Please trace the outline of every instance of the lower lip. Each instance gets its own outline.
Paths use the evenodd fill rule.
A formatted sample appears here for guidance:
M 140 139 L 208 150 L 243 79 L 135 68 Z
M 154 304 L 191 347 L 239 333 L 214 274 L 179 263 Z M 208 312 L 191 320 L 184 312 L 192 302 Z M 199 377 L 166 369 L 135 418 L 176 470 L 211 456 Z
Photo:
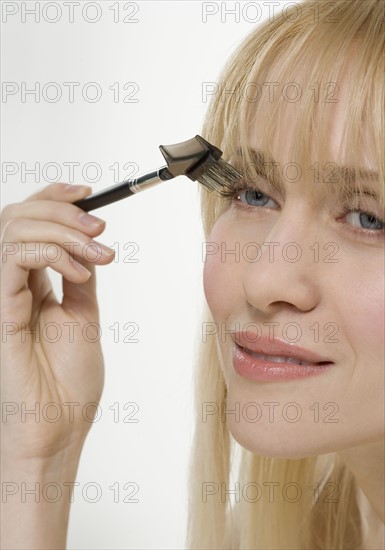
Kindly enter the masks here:
M 276 381 L 289 380 L 314 376 L 318 375 L 324 372 L 335 364 L 331 363 L 317 366 L 304 366 L 299 364 L 289 363 L 276 363 L 257 358 L 252 356 L 236 344 L 234 344 L 233 353 L 233 363 L 235 371 L 242 376 L 251 380 L 264 381 Z

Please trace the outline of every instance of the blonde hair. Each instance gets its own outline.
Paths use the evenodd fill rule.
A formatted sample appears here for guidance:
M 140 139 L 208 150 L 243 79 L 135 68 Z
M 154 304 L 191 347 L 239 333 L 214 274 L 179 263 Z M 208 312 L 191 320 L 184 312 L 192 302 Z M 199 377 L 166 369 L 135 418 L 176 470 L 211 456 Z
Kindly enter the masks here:
M 384 59 L 385 51 L 384 0 L 340 0 L 336 2 L 306 0 L 289 7 L 272 21 L 265 21 L 248 35 L 232 56 L 221 74 L 217 93 L 211 101 L 202 132 L 205 138 L 223 150 L 225 160 L 231 159 L 240 150 L 241 164 L 251 170 L 247 177 L 255 177 L 248 142 L 251 125 L 257 121 L 258 136 L 267 161 L 272 160 L 271 142 L 283 123 L 286 107 L 293 108 L 293 101 L 284 83 L 301 82 L 302 96 L 298 102 L 288 158 L 302 167 L 314 167 L 315 158 L 321 167 L 330 167 L 331 152 L 327 125 L 330 118 L 330 105 L 348 63 L 353 84 L 347 88 L 347 111 L 339 150 L 335 156 L 352 169 L 343 180 L 328 179 L 329 170 L 317 180 L 331 192 L 349 185 L 350 176 L 355 176 L 359 193 L 363 180 L 360 168 L 366 160 L 378 171 L 380 204 L 384 208 L 385 154 L 384 128 L 385 124 Z M 196 420 L 190 467 L 189 512 L 187 547 L 193 549 L 296 549 L 359 549 L 362 545 L 362 529 L 358 504 L 360 491 L 353 477 L 335 453 L 298 459 L 285 459 L 260 456 L 238 446 L 219 415 L 213 415 L 209 422 L 202 422 L 202 406 L 206 403 L 226 404 L 226 388 L 220 365 L 215 335 L 200 344 L 197 366 L 195 394 Z M 338 487 L 338 499 L 321 499 L 314 503 L 310 492 L 294 504 L 282 498 L 272 504 L 261 501 L 256 504 L 242 499 L 232 508 L 227 498 L 203 499 L 202 490 L 204 483 L 211 483 L 213 487 L 233 488 L 232 474 L 243 484 L 256 483 L 261 487 L 267 481 L 296 483 L 300 486 Z M 201 188 L 202 216 L 206 240 L 224 207 L 224 201 Z M 274 94 L 260 93 L 264 82 L 274 82 Z M 214 322 L 206 303 L 204 322 Z M 234 473 L 237 451 L 240 455 L 238 475 Z M 305 174 L 304 185 L 308 185 L 311 179 Z M 314 5 L 319 7 L 318 18 Z

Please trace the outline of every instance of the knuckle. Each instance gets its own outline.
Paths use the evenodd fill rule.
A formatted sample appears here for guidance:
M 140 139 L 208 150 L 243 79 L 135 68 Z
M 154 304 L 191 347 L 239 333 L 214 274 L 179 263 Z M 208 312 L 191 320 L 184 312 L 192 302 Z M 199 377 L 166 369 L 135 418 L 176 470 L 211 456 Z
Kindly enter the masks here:
M 62 191 L 68 184 L 64 182 L 57 182 L 50 184 L 48 187 L 52 188 L 53 190 Z
M 89 240 L 89 237 L 85 237 L 82 233 L 74 229 L 68 228 L 65 229 L 63 236 L 66 242 L 70 242 L 74 244 L 83 245 Z
M 53 197 L 58 194 L 62 191 L 66 184 L 59 182 L 55 182 L 47 185 L 38 189 L 36 192 L 29 196 L 27 200 L 42 200 L 40 199 L 52 200 L 52 196 Z
M 39 199 L 44 197 L 44 198 L 48 200 L 52 200 L 52 197 L 59 194 L 63 191 L 63 189 L 66 184 L 59 182 L 55 182 L 47 185 L 39 190 L 34 196 L 35 197 Z

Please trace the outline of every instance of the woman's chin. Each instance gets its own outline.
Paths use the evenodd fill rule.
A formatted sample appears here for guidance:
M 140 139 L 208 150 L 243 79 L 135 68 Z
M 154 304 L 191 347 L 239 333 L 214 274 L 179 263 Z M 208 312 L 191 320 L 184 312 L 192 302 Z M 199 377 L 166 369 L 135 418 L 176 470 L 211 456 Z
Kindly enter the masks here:
M 335 452 L 339 444 L 335 441 L 326 441 L 320 438 L 320 434 L 315 433 L 308 435 L 308 430 L 302 430 L 298 425 L 288 432 L 287 426 L 270 423 L 266 424 L 252 425 L 244 421 L 238 422 L 229 417 L 227 423 L 230 432 L 235 441 L 242 447 L 257 455 L 273 458 L 292 459 L 299 459 L 327 453 Z

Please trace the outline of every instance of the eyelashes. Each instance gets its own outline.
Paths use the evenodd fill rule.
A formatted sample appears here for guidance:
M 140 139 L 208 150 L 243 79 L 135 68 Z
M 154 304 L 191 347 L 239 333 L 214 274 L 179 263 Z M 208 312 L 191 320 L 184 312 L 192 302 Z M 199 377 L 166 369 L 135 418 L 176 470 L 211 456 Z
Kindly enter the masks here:
M 359 236 L 375 239 L 379 239 L 384 238 L 385 232 L 385 220 L 378 217 L 376 213 L 369 208 L 365 207 L 349 206 L 345 205 L 335 214 L 339 222 L 344 224 L 347 230 Z M 255 213 L 263 210 L 280 209 L 279 205 L 270 195 L 255 187 L 248 187 L 245 182 L 240 180 L 227 194 L 226 199 L 235 210 L 247 213 Z M 369 225 L 369 227 L 359 227 L 353 223 L 358 221 L 360 223 Z M 341 218 L 351 218 L 347 222 L 340 222 Z
M 367 211 L 357 208 L 352 208 L 344 207 L 340 215 L 345 218 L 349 216 L 356 215 L 352 217 L 358 218 L 359 222 L 366 218 L 369 225 L 375 226 L 376 227 L 366 228 L 358 227 L 351 223 L 347 223 L 347 227 L 350 231 L 361 234 L 370 238 L 375 238 L 379 239 L 384 237 L 385 233 L 385 221 L 377 217 L 373 212 Z

